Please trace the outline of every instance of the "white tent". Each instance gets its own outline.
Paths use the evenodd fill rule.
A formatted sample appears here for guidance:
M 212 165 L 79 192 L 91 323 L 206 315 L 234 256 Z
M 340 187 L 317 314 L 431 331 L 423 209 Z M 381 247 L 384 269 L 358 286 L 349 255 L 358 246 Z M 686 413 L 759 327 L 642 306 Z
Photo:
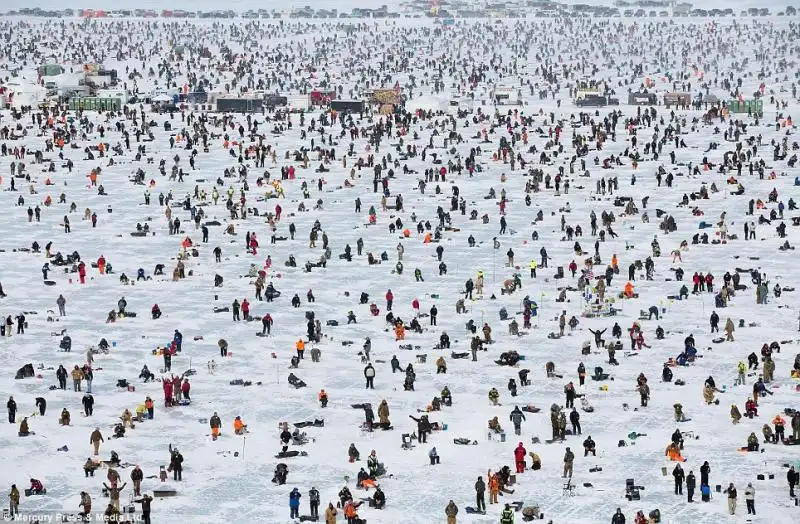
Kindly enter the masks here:
M 431 95 L 424 95 L 422 96 L 418 96 L 406 101 L 405 106 L 406 110 L 411 111 L 419 110 L 428 111 L 434 111 L 445 110 L 448 106 L 448 102 L 443 98 L 436 97 Z
M 17 108 L 24 106 L 35 106 L 45 100 L 46 96 L 46 89 L 42 86 L 31 82 L 27 83 L 12 81 L 6 85 L 8 92 L 7 97 L 10 106 Z

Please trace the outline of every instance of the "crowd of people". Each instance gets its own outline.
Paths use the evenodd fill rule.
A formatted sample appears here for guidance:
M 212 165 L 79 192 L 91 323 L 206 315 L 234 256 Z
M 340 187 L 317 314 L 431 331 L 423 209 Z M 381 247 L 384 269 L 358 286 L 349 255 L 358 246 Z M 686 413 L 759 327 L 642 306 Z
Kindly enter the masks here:
M 795 200 L 797 64 L 787 61 L 800 28 L 793 19 L 705 20 L 700 23 L 577 19 L 471 20 L 447 26 L 430 21 L 360 20 L 348 23 L 289 21 L 167 24 L 153 21 L 0 20 L 0 93 L 11 105 L 0 114 L 0 202 L 8 227 L 3 237 L 0 303 L 8 362 L 19 378 L 4 384 L 15 468 L 6 469 L 11 513 L 35 510 L 41 499 L 74 497 L 83 515 L 91 515 L 92 501 L 108 495 L 107 517 L 122 519 L 120 495 L 130 493 L 148 523 L 153 497 L 178 495 L 159 509 L 168 518 L 201 504 L 224 514 L 226 499 L 271 522 L 302 517 L 334 522 L 463 522 L 465 514 L 488 514 L 503 524 L 571 515 L 561 493 L 590 498 L 598 521 L 642 523 L 735 511 L 741 487 L 748 511 L 791 517 L 800 448 L 800 412 L 796 411 L 800 358 L 793 343 Z M 117 109 L 68 111 L 65 99 L 25 104 L 24 80 L 44 91 L 47 80 L 27 66 L 52 58 L 71 65 L 102 61 L 120 75 L 118 87 L 138 96 Z M 287 101 L 242 114 L 209 111 L 215 96 L 290 94 Z M 272 486 L 243 477 L 234 459 L 274 472 Z M 369 99 L 360 111 L 333 109 L 331 99 Z M 649 106 L 627 105 L 628 93 L 658 94 Z M 785 478 L 789 489 L 758 481 L 764 473 Z M 30 499 L 20 499 L 18 477 L 31 478 Z M 602 107 L 576 106 L 584 96 L 606 97 Z M 690 102 L 668 105 L 672 92 L 688 92 Z M 391 104 L 373 96 L 380 89 L 404 99 Z M 211 483 L 212 469 L 232 482 Z M 36 445 L 38 459 L 21 454 Z M 102 467 L 107 482 L 93 480 Z

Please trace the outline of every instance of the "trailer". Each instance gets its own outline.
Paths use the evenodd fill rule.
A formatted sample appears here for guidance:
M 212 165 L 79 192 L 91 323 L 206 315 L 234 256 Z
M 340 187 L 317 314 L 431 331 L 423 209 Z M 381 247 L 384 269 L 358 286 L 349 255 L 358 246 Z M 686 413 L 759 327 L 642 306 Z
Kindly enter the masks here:
M 574 103 L 578 107 L 604 107 L 610 105 L 615 106 L 620 104 L 618 99 L 596 94 L 588 94 L 581 98 L 576 98 Z
M 190 104 L 206 104 L 209 98 L 208 93 L 204 91 L 194 91 L 186 93 L 180 95 L 181 101 Z
M 330 109 L 342 113 L 361 113 L 365 111 L 366 105 L 365 101 L 353 100 L 332 100 L 330 103 Z
M 311 105 L 316 106 L 327 105 L 337 96 L 336 89 L 325 90 L 321 90 L 315 89 L 309 93 L 309 98 Z
M 283 107 L 287 106 L 289 101 L 287 96 L 273 95 L 267 95 L 264 100 L 264 105 L 268 108 Z
M 108 70 L 98 67 L 95 69 L 96 64 L 86 64 L 84 67 L 84 72 L 85 82 L 90 85 L 104 88 L 116 86 L 118 82 L 118 75 L 116 70 Z
M 628 105 L 653 106 L 657 105 L 657 97 L 654 93 L 642 92 L 635 92 L 629 94 L 628 101 Z
M 122 105 L 128 104 L 132 97 L 128 91 L 124 89 L 98 89 L 95 95 L 99 98 L 116 98 L 120 100 Z
M 691 106 L 692 102 L 692 97 L 690 93 L 680 92 L 673 92 L 669 93 L 664 93 L 664 104 L 667 109 L 673 106 L 682 107 L 687 107 Z
M 251 113 L 261 111 L 264 105 L 264 100 L 260 98 L 248 97 L 218 97 L 216 100 L 216 112 L 222 112 L 245 113 Z
M 602 96 L 603 90 L 599 84 L 595 84 L 587 81 L 582 81 L 576 89 L 574 99 L 576 101 L 581 100 L 588 96 Z
M 294 95 L 286 95 L 288 109 L 304 111 L 311 107 L 311 101 L 309 95 L 296 94 Z

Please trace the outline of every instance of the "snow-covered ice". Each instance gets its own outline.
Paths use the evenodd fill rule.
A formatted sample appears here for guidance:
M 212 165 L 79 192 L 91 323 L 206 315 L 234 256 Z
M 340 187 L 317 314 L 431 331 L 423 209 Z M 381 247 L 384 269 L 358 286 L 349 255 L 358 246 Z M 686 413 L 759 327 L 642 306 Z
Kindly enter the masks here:
M 284 32 L 264 21 L 250 35 L 262 48 L 251 78 L 272 81 L 265 89 L 292 95 L 296 70 L 314 67 L 317 81 L 329 73 L 344 91 L 400 84 L 411 96 L 407 108 L 453 110 L 450 101 L 471 91 L 486 120 L 453 112 L 410 121 L 399 117 L 377 147 L 366 137 L 385 116 L 353 116 L 360 138 L 329 122 L 321 145 L 320 110 L 291 115 L 292 129 L 255 113 L 264 142 L 278 152 L 260 169 L 248 158 L 246 204 L 260 215 L 233 220 L 225 206 L 229 186 L 237 203 L 243 183 L 237 174 L 223 179 L 217 206 L 210 200 L 217 178 L 240 165 L 224 146 L 225 134 L 251 144 L 243 114 L 226 131 L 211 119 L 203 126 L 182 116 L 145 112 L 155 141 L 137 142 L 133 118 L 87 112 L 85 124 L 72 112 L 49 128 L 3 109 L 0 125 L 19 137 L 0 141 L 9 151 L 0 158 L 2 231 L 0 242 L 1 317 L 26 315 L 26 333 L 0 339 L 5 364 L 0 388 L 18 404 L 15 424 L 0 424 L 1 486 L 27 488 L 31 477 L 43 481 L 47 495 L 21 498 L 21 512 L 78 511 L 81 490 L 89 493 L 101 513 L 108 502 L 100 493 L 107 469 L 85 479 L 81 466 L 93 452 L 88 438 L 95 427 L 105 435 L 99 456 L 107 460 L 112 450 L 144 471 L 143 491 L 174 487 L 179 496 L 153 501 L 154 522 L 186 518 L 194 522 L 289 522 L 288 494 L 294 486 L 302 492 L 300 514 L 308 514 L 308 490 L 320 490 L 322 514 L 345 484 L 357 499 L 372 494 L 355 488 L 356 475 L 372 449 L 389 472 L 378 480 L 388 500 L 383 511 L 362 506 L 358 514 L 372 524 L 444 522 L 449 499 L 459 505 L 458 522 L 497 523 L 504 502 L 537 505 L 552 522 L 608 522 L 618 506 L 632 523 L 637 511 L 660 510 L 662 523 L 743 521 L 746 483 L 755 486 L 756 522 L 797 523 L 800 510 L 789 497 L 785 464 L 800 465 L 800 447 L 761 443 L 764 453 L 741 452 L 749 436 L 780 413 L 793 433 L 785 408 L 797 408 L 799 382 L 790 376 L 797 349 L 798 310 L 793 301 L 799 276 L 794 251 L 777 248 L 799 241 L 789 204 L 795 190 L 796 119 L 797 21 L 774 19 L 677 19 L 668 27 L 661 20 L 475 21 L 437 30 L 431 20 L 371 21 L 348 37 L 343 26 L 284 20 Z M 95 61 L 124 31 L 130 42 L 103 54 L 131 89 L 125 66 L 143 71 L 138 48 L 148 56 L 139 92 L 165 85 L 157 65 L 166 60 L 179 86 L 192 74 L 207 78 L 217 92 L 234 77 L 215 73 L 221 40 L 234 52 L 252 52 L 245 39 L 197 21 L 175 27 L 116 26 L 108 20 L 57 28 L 49 21 L 0 21 L 0 32 L 9 37 L 2 47 L 2 78 L 18 67 L 20 77 L 36 81 L 35 65 L 48 53 L 74 66 L 90 60 L 64 39 L 89 40 Z M 745 98 L 764 85 L 764 116 L 702 119 L 709 108 L 670 111 L 660 104 L 651 126 L 638 119 L 626 96 L 647 78 L 655 80 L 654 91 L 710 92 L 726 101 L 740 77 Z M 593 276 L 603 276 L 614 255 L 620 267 L 604 294 L 618 311 L 614 317 L 586 318 L 587 302 L 567 267 L 574 259 L 580 271 L 596 251 L 588 217 L 613 211 L 615 237 L 601 242 Z M 486 515 L 467 515 L 477 478 L 514 462 L 513 450 L 519 442 L 542 458 L 542 470 L 524 472 Z M 550 444 L 550 405 L 565 405 L 564 389 L 582 361 L 589 375 L 600 365 L 612 377 L 575 387 L 594 407 L 592 414 L 579 410 L 583 435 Z M 736 387 L 737 363 L 775 340 L 773 395 L 759 399 L 759 417 L 731 424 L 731 404 L 742 412 L 756 375 Z M 755 269 L 769 282 L 768 303 L 759 305 L 749 271 L 726 308 L 715 307 L 715 293 L 700 292 L 680 301 L 674 270 L 681 267 L 690 292 L 694 272 L 711 273 L 718 291 L 726 272 Z M 172 374 L 192 369 L 190 406 L 165 408 L 161 384 L 137 378 L 144 364 L 160 379 L 163 359 L 152 351 L 171 342 L 176 328 L 183 334 L 182 351 L 172 358 Z M 111 344 L 108 353 L 94 355 L 94 414 L 82 417 L 81 393 L 53 388 L 59 363 L 70 372 L 103 337 Z M 487 94 L 493 83 L 520 87 L 524 105 L 497 107 L 518 133 L 511 148 L 527 162 L 524 168 L 494 158 L 501 137 L 511 138 Z M 454 403 L 429 417 L 448 427 L 408 451 L 401 448 L 401 435 L 417 430 L 412 419 L 447 385 Z M 664 453 L 676 428 L 686 432 L 683 469 L 698 476 L 694 504 L 673 493 L 672 463 Z M 621 106 L 592 109 L 582 122 L 569 94 L 577 81 L 604 79 Z M 305 428 L 311 442 L 292 448 L 308 455 L 278 460 L 280 424 L 325 419 L 324 427 Z M 370 153 L 377 163 L 391 153 L 388 205 L 402 194 L 404 211 L 384 210 L 372 183 L 373 167 L 355 168 Z M 51 263 L 53 286 L 43 285 L 44 249 L 50 241 L 52 254 L 78 252 L 87 265 L 87 282 Z M 736 484 L 739 500 L 736 516 L 727 516 L 726 494 L 714 492 L 710 503 L 699 502 L 700 465 L 711 463 L 710 486 Z M 399 341 L 385 319 L 388 289 L 394 295 L 393 313 L 408 323 L 414 316 L 412 301 L 419 299 L 423 331 Z M 124 409 L 134 410 L 150 395 L 156 414 L 119 439 L 109 438 Z M 470 353 L 467 320 L 491 326 L 493 342 L 476 360 L 451 358 L 451 351 Z M 386 398 L 394 430 L 363 432 L 364 412 L 350 406 L 370 402 L 375 411 Z M 596 350 L 590 330 L 611 330 L 616 321 L 623 330 L 617 366 L 609 364 L 606 349 Z M 262 322 L 232 322 L 231 312 L 214 312 L 248 298 L 253 316 L 272 315 L 271 336 L 258 338 Z M 692 365 L 670 368 L 684 386 L 660 381 L 663 365 L 681 353 L 691 333 L 700 355 Z M 633 285 L 638 298 L 621 298 L 630 264 L 650 257 L 654 237 L 660 246 L 651 281 L 637 268 Z M 273 302 L 256 300 L 249 267 L 263 269 L 268 254 L 272 262 L 265 275 L 282 294 Z M 181 62 L 168 53 L 180 37 L 211 50 L 210 67 L 200 72 L 196 54 Z M 288 152 L 320 146 L 337 150 L 328 172 L 317 174 L 318 152 L 311 151 L 307 170 Z M 436 228 L 439 205 L 452 221 L 437 243 L 425 244 L 411 216 Z M 542 181 L 525 204 L 532 169 L 554 178 L 562 167 L 571 187 L 558 193 Z M 184 456 L 183 481 L 159 482 L 159 467 L 169 463 L 169 443 Z M 708 323 L 712 311 L 735 323 L 734 342 L 713 343 Z M 263 200 L 267 189 L 256 182 L 267 170 L 275 181 L 291 165 L 297 177 L 280 182 L 286 198 Z M 309 248 L 309 233 L 317 219 L 333 253 L 325 268 L 302 269 L 322 256 L 322 239 Z M 206 244 L 181 203 L 187 197 L 213 221 Z M 45 151 L 45 141 L 70 124 L 76 126 L 75 147 Z M 389 362 L 393 355 L 416 370 L 415 391 L 403 391 L 403 373 L 392 373 Z M 599 151 L 589 120 L 601 127 L 613 109 L 622 114 Z M 574 451 L 574 496 L 564 496 L 563 459 L 567 445 Z M 268 218 L 278 203 L 283 211 L 275 234 L 289 237 L 289 224 L 296 226 L 296 238 L 271 244 Z M 159 196 L 171 194 L 182 233 L 171 236 Z M 456 315 L 456 302 L 481 270 L 485 288 Z M 369 336 L 376 389 L 365 389 L 364 363 L 358 353 Z M 89 161 L 83 149 L 101 142 L 98 125 L 106 127 L 102 141 L 124 149 Z M 541 407 L 523 422 L 521 436 L 514 435 L 509 416 L 513 406 Z M 643 147 L 669 127 L 686 145 L 666 139 L 656 161 Z M 746 155 L 741 173 L 719 167 L 739 140 Z M 183 141 L 170 148 L 169 138 L 186 128 L 198 151 L 193 171 Z M 65 41 L 38 56 L 22 42 L 46 35 Z M 648 347 L 629 354 L 628 328 L 639 321 Z M 183 280 L 171 278 L 186 236 L 192 239 Z M 531 384 L 512 397 L 506 383 L 527 367 Z M 307 311 L 323 323 L 320 343 L 307 342 Z M 523 329 L 522 302 L 526 295 L 539 306 L 530 329 Z M 445 180 L 418 187 L 426 169 L 449 167 Z M 105 322 L 122 296 L 136 316 Z M 525 358 L 514 368 L 494 364 L 503 352 L 514 350 Z M 703 381 L 713 375 L 719 405 L 703 402 Z M 652 395 L 641 409 L 635 381 L 644 372 Z M 487 421 L 497 415 L 507 437 L 488 439 Z M 644 487 L 639 502 L 624 499 L 627 478 Z M 554 340 L 562 310 L 579 324 Z M 288 369 L 299 337 L 308 347 L 298 369 Z M 286 485 L 270 482 L 279 461 L 290 468 Z M 222 436 L 212 441 L 208 420 L 217 411 L 222 421 Z M 784 216 L 760 225 L 778 205 L 767 200 L 774 187 Z M 500 192 L 505 191 L 508 233 L 500 234 Z M 518 338 L 498 316 L 502 308 L 521 325 Z M 124 506 L 131 495 L 130 467 L 121 469 Z M 675 218 L 678 231 L 664 234 L 659 210 Z M 583 236 L 566 242 L 561 219 L 569 226 L 582 226 Z M 89 184 L 88 174 L 98 166 L 106 197 Z M 450 208 L 454 185 L 465 200 L 466 214 Z M 589 434 L 597 443 L 597 457 L 583 457 L 583 441 Z M 149 190 L 131 182 L 139 167 L 154 184 Z M 596 191 L 598 181 L 618 179 L 614 195 Z M 14 380 L 15 370 L 32 363 L 37 377 Z M 518 272 L 523 287 L 508 295 L 500 290 Z M 655 180 L 659 165 L 675 177 L 671 188 Z M 232 434 L 234 417 L 241 416 L 250 431 L 244 436 Z M 588 152 L 575 160 L 575 136 L 585 136 Z M 11 192 L 11 163 L 27 168 Z M 114 268 L 110 275 L 90 266 L 102 255 Z M 248 230 L 258 237 L 257 256 L 245 250 Z M 477 171 L 471 177 L 464 163 L 477 146 Z M 636 214 L 613 204 L 618 196 L 632 198 Z M 723 135 L 737 119 L 747 125 L 738 137 Z M 59 352 L 62 329 L 72 338 L 72 352 Z M 177 154 L 185 182 L 168 177 Z M 297 390 L 286 381 L 290 370 L 309 386 Z M 335 37 L 315 59 L 314 39 Z M 672 410 L 678 402 L 690 420 L 676 424 Z M 745 241 L 743 225 L 757 222 L 755 240 Z M 705 186 L 710 198 L 679 203 Z M 444 331 L 450 336 L 451 350 L 434 349 Z M 749 200 L 762 200 L 766 207 L 747 217 Z M 361 451 L 361 462 L 347 462 L 351 442 Z M 148 224 L 152 234 L 133 238 L 136 223 Z M 16 435 L 25 415 L 35 436 Z M 404 246 L 402 275 L 396 274 L 397 244 Z M 57 423 L 63 407 L 73 415 L 70 427 Z M 440 275 L 436 247 L 442 246 L 447 272 Z M 427 454 L 435 445 L 442 463 L 431 467 Z M 710 244 L 692 245 L 692 235 L 708 233 Z M 39 417 L 34 398 L 47 398 L 47 412 Z M 266 62 L 280 51 L 291 67 Z M 487 400 L 492 386 L 500 392 L 500 407 Z M 38 205 L 42 220 L 28 220 L 27 209 Z M 638 320 L 653 305 L 662 318 Z M 331 400 L 323 409 L 316 398 L 323 387 Z M 744 194 L 734 196 L 730 176 L 742 183 Z M 545 363 L 553 361 L 558 378 L 546 378 Z M 58 316 L 58 294 L 66 298 L 66 316 Z M 437 357 L 446 359 L 447 374 L 436 374 Z M 353 250 L 353 262 L 339 258 L 347 243 Z M 433 73 L 441 75 L 443 91 L 434 93 Z M 209 194 L 204 205 L 194 196 L 195 186 Z M 532 116 L 524 146 L 522 116 Z M 220 357 L 219 339 L 229 343 L 228 358 Z M 130 152 L 116 123 L 130 131 Z M 540 248 L 548 250 L 549 268 L 541 267 Z M 407 143 L 417 148 L 417 156 L 402 157 Z M 369 266 L 366 253 L 389 259 Z M 149 312 L 156 303 L 164 314 L 155 321 Z M 528 272 L 532 258 L 539 263 L 535 280 Z M 14 159 L 14 149 L 25 146 L 25 159 Z M 321 351 L 320 363 L 309 358 L 313 346 Z M 142 143 L 147 149 L 138 163 L 133 157 Z M 376 209 L 376 224 L 367 226 L 371 206 Z M 786 223 L 786 239 L 775 233 L 780 222 Z M 156 264 L 164 264 L 164 276 L 152 276 Z M 730 239 L 718 244 L 722 223 Z M 139 267 L 152 279 L 135 281 Z M 438 326 L 426 315 L 437 306 Z M 680 262 L 672 256 L 685 239 Z M 97 213 L 97 227 L 83 217 Z M 565 285 L 567 301 L 556 302 Z M 284 266 L 292 254 L 298 267 Z M 36 240 L 42 252 L 27 251 Z M 167 177 L 157 171 L 164 158 Z M 585 254 L 575 256 L 575 239 Z M 553 278 L 560 265 L 566 278 Z M 133 390 L 116 386 L 124 378 Z M 352 310 L 358 323 L 346 324 Z

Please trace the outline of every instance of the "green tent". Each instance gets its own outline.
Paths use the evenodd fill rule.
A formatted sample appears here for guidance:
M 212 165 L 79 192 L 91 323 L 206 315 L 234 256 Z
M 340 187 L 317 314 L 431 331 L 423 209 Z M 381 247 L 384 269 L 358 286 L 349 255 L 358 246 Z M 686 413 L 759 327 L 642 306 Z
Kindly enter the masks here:
M 45 64 L 38 67 L 37 71 L 39 75 L 44 76 L 54 76 L 62 74 L 64 71 L 63 67 L 57 64 Z

